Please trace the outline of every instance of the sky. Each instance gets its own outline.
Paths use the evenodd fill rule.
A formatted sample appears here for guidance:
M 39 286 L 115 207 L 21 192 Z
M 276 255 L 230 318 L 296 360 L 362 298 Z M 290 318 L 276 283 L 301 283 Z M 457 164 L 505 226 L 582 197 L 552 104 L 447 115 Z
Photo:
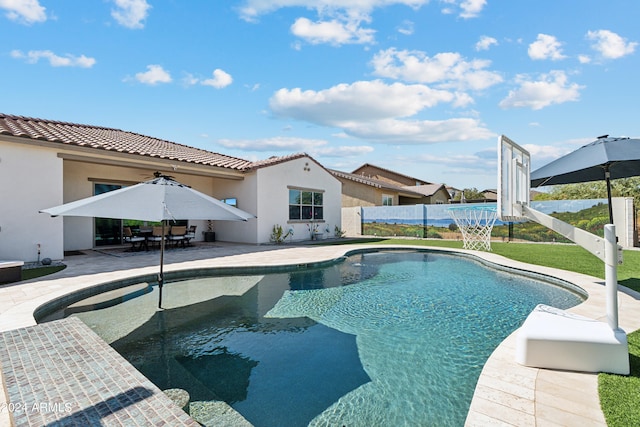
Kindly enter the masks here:
M 159 138 L 249 160 L 306 152 L 327 168 L 350 172 L 366 162 L 431 182 L 463 188 L 491 189 L 497 187 L 497 139 L 502 133 L 530 151 L 533 170 L 603 135 L 640 137 L 640 46 L 640 1 L 631 0 L 321 0 L 0 0 L 0 113 L 115 128 Z

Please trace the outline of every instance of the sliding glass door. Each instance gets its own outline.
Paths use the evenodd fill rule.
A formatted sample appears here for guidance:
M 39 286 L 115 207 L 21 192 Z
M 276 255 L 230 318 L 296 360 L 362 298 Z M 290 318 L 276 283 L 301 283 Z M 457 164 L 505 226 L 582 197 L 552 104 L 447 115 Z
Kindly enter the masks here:
M 95 217 L 94 220 L 94 241 L 95 247 L 113 245 L 120 245 L 122 242 L 122 220 L 118 219 L 104 218 Z M 111 184 L 95 183 L 94 186 L 94 195 L 97 195 L 122 188 L 122 185 Z

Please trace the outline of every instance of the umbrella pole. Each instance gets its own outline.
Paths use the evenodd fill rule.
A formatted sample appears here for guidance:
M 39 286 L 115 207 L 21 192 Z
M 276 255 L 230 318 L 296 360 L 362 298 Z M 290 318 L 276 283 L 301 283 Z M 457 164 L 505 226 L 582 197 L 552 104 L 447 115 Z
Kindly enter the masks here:
M 159 292 L 159 296 L 158 309 L 162 308 L 162 291 L 164 278 L 163 275 L 163 263 L 165 244 L 165 222 L 163 219 L 162 224 L 162 236 L 160 246 L 160 271 L 158 276 Z
M 608 204 L 609 216 L 610 224 L 614 224 L 613 220 L 612 199 L 611 189 L 610 174 L 609 167 L 605 165 L 605 178 L 607 190 Z

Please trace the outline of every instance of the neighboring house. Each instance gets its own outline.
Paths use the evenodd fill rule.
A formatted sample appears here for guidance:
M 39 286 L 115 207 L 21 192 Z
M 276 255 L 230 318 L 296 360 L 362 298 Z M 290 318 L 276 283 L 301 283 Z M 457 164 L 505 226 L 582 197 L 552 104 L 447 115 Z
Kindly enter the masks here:
M 342 182 L 342 208 L 361 206 L 384 206 L 449 203 L 449 194 L 443 184 L 430 183 L 367 164 L 359 168 L 353 174 L 334 170 L 329 171 Z M 373 175 L 365 172 L 374 172 L 377 174 Z M 411 186 L 405 182 L 412 182 Z
M 497 190 L 495 189 L 486 189 L 482 192 L 484 196 L 484 200 L 488 202 L 497 202 L 498 197 Z
M 470 198 L 469 194 L 465 194 L 463 190 L 454 189 L 451 187 L 448 189 L 452 197 L 451 203 L 492 203 L 497 202 L 497 190 L 493 189 L 486 189 L 481 192 L 480 191 L 481 197 Z
M 361 176 L 384 182 L 397 186 L 417 186 L 433 184 L 433 183 L 412 177 L 387 169 L 367 163 L 361 166 L 352 172 L 352 174 Z
M 340 228 L 341 202 L 341 183 L 324 167 L 304 153 L 253 162 L 122 130 L 0 114 L 0 259 L 31 261 L 41 258 L 63 259 L 64 251 L 89 249 L 104 244 L 119 244 L 121 237 L 123 221 L 75 217 L 53 218 L 38 211 L 51 207 L 150 179 L 156 171 L 169 175 L 181 182 L 257 216 L 248 222 L 212 222 L 217 240 L 247 243 L 268 243 L 274 224 L 293 230 L 292 240 L 306 240 L 310 239 L 309 224 L 314 222 L 325 236 L 332 236 L 335 227 Z M 207 221 L 194 221 L 189 223 L 197 226 L 197 240 L 203 240 L 201 232 L 207 229 Z
M 446 188 L 450 195 L 450 198 L 452 202 L 458 198 L 458 200 L 460 196 L 462 192 L 463 191 L 459 189 L 451 186 L 446 186 Z

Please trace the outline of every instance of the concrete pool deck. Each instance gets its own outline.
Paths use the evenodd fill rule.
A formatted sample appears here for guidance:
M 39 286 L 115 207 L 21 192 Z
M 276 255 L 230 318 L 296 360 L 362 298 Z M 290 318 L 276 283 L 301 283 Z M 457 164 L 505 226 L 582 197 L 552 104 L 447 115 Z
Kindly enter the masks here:
M 525 367 L 515 363 L 515 332 L 496 349 L 485 365 L 477 385 L 466 423 L 470 426 L 503 425 L 537 426 L 552 425 L 606 425 L 599 403 L 597 387 L 597 374 L 570 372 Z M 84 251 L 82 255 L 69 256 L 65 260 L 67 268 L 50 276 L 0 287 L 0 332 L 18 330 L 35 325 L 34 310 L 46 302 L 72 292 L 107 282 L 157 273 L 159 257 L 157 252 L 144 253 L 118 257 L 95 251 Z M 169 250 L 165 257 L 165 272 L 216 267 L 234 267 L 300 265 L 335 259 L 350 251 L 364 248 L 373 249 L 373 245 L 308 246 L 304 245 L 262 246 L 218 243 L 184 250 Z M 407 248 L 442 250 L 470 253 L 490 262 L 556 277 L 573 283 L 585 289 L 590 295 L 586 302 L 569 310 L 574 313 L 604 321 L 605 311 L 605 292 L 603 280 L 575 273 L 516 262 L 491 253 L 413 246 L 408 241 Z M 618 292 L 620 326 L 628 333 L 640 328 L 640 294 L 632 291 L 626 292 Z M 13 425 L 7 409 L 0 411 L 0 426 Z M 0 406 L 7 408 L 6 385 L 0 391 Z M 20 423 L 14 419 L 15 425 L 31 425 Z M 382 245 L 382 250 L 392 246 Z M 103 425 L 125 425 L 116 423 Z

